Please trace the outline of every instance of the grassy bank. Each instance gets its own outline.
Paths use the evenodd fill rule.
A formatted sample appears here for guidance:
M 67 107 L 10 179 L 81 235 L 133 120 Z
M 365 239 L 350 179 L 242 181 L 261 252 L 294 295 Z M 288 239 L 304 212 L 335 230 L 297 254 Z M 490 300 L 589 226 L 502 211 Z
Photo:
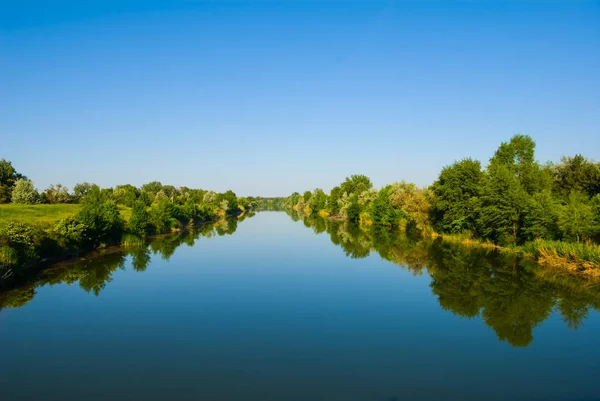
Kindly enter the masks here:
M 49 227 L 59 220 L 75 216 L 81 209 L 81 204 L 37 204 L 33 205 L 21 204 L 0 204 L 0 225 L 8 223 L 21 223 L 43 227 Z M 131 214 L 131 208 L 119 204 L 118 208 L 124 220 L 129 221 Z

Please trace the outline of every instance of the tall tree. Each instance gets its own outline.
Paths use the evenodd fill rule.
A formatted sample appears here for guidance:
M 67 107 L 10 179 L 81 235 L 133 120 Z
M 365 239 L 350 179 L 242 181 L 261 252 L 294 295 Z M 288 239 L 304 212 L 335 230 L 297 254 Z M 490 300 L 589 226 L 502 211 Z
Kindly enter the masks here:
M 592 206 L 588 200 L 587 195 L 581 192 L 572 191 L 569 196 L 566 204 L 561 208 L 558 221 L 558 225 L 563 233 L 564 237 L 570 240 L 580 241 L 589 239 L 593 235 L 597 228 L 597 223 Z
M 25 176 L 17 172 L 13 166 L 11 162 L 1 158 L 0 163 L 0 203 L 7 203 L 11 201 L 12 191 L 15 184 L 18 179 L 28 179 Z
M 479 208 L 479 201 L 482 179 L 483 175 L 479 161 L 468 158 L 443 168 L 438 179 L 431 187 L 434 197 L 432 209 L 433 220 L 436 228 L 443 232 L 457 233 L 466 230 L 475 231 Z

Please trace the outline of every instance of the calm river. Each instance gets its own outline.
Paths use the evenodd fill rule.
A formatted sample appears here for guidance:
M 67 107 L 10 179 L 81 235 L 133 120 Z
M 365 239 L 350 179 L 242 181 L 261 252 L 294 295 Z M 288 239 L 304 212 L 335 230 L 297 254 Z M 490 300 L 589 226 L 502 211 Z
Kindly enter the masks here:
M 407 238 L 280 212 L 260 212 L 248 219 L 204 226 L 196 231 L 159 239 L 144 247 L 115 251 L 47 271 L 34 282 L 1 295 L 0 302 L 0 400 L 22 400 L 208 400 L 307 401 L 498 400 L 600 401 L 600 288 L 580 290 L 569 281 L 543 276 L 524 261 L 440 243 L 427 244 Z

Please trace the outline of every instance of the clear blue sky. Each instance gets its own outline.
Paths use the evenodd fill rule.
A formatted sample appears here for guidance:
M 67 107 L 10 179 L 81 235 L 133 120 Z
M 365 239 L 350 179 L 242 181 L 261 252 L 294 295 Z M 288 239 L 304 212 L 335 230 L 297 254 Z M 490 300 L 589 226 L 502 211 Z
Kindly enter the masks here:
M 499 144 L 516 133 L 530 134 L 538 144 L 537 158 L 543 162 L 578 153 L 600 160 L 600 2 L 568 1 L 496 2 L 314 1 L 101 1 L 23 1 L 3 2 L 0 25 L 0 158 L 10 159 L 18 170 L 29 176 L 40 190 L 59 182 L 71 187 L 77 182 L 90 181 L 105 187 L 127 182 L 138 186 L 151 180 L 221 191 L 231 188 L 239 195 L 277 196 L 322 186 L 326 191 L 354 172 L 369 175 L 377 186 L 405 179 L 423 185 L 432 183 L 442 166 L 469 155 L 486 162 Z

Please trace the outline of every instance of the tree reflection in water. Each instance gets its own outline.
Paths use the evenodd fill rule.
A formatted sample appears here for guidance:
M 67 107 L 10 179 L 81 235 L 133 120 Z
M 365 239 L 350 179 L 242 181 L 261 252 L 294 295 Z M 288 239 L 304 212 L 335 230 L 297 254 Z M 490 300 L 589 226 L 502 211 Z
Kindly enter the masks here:
M 303 221 L 304 225 L 313 229 L 315 233 L 327 232 L 332 242 L 341 247 L 347 256 L 353 258 L 364 258 L 375 252 L 388 261 L 398 265 L 416 275 L 427 274 L 431 277 L 430 287 L 442 308 L 464 318 L 479 318 L 495 331 L 499 339 L 515 346 L 524 347 L 533 342 L 533 329 L 546 320 L 552 312 L 558 313 L 570 329 L 578 329 L 588 315 L 590 309 L 600 309 L 600 290 L 598 286 L 591 286 L 574 278 L 553 276 L 543 272 L 543 268 L 522 256 L 446 242 L 441 239 L 425 239 L 417 232 L 409 233 L 328 220 L 318 215 L 307 216 L 292 212 L 292 219 Z

